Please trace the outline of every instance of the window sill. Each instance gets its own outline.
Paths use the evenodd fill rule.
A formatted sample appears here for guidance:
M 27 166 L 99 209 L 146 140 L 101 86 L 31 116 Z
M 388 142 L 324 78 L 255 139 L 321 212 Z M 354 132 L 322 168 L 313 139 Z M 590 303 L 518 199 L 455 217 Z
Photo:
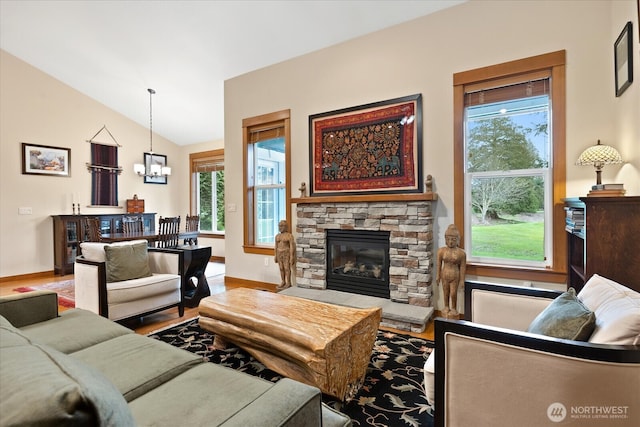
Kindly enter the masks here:
M 243 248 L 244 252 L 247 253 L 265 255 L 269 255 L 273 256 L 275 251 L 274 247 L 257 246 L 249 245 L 244 245 Z
M 208 232 L 204 232 L 200 231 L 199 233 L 199 237 L 208 238 L 219 239 L 223 239 L 225 238 L 225 234 L 224 233 Z
M 517 280 L 543 282 L 556 283 L 566 283 L 567 276 L 565 271 L 549 269 L 534 269 L 510 267 L 504 267 L 481 265 L 467 264 L 466 269 L 467 274 L 472 275 Z

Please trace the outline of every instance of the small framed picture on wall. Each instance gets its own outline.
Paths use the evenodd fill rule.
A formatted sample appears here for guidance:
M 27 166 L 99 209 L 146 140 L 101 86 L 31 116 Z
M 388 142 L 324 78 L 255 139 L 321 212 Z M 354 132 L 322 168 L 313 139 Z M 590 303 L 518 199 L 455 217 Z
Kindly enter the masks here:
M 70 162 L 71 150 L 67 148 L 49 146 L 25 143 L 22 143 L 22 174 L 57 176 L 70 177 Z
M 167 184 L 167 176 L 162 174 L 162 170 L 167 166 L 167 156 L 159 154 L 144 152 L 144 161 L 145 167 L 147 172 L 144 177 L 144 183 L 159 184 Z
M 633 41 L 632 22 L 628 21 L 614 44 L 615 87 L 616 97 L 621 96 L 624 91 L 630 86 L 633 81 Z

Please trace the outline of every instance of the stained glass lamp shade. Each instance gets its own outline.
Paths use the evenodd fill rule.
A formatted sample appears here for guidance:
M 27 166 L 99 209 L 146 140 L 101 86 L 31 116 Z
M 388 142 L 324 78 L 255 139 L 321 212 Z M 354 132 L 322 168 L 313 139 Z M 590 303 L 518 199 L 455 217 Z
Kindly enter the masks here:
M 619 153 L 614 147 L 607 145 L 602 145 L 599 139 L 597 144 L 590 147 L 583 151 L 576 162 L 576 165 L 593 165 L 596 170 L 597 180 L 596 184 L 601 185 L 601 172 L 604 165 L 609 164 L 619 164 L 623 162 Z

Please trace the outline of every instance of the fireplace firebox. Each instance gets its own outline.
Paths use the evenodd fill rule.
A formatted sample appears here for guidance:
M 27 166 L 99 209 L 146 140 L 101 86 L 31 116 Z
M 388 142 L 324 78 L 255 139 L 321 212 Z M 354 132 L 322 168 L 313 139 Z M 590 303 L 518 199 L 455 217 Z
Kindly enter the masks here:
M 327 229 L 326 233 L 327 245 L 326 258 L 327 262 L 326 275 L 327 289 L 342 291 L 390 299 L 389 278 L 389 242 L 390 232 L 386 231 L 351 230 Z

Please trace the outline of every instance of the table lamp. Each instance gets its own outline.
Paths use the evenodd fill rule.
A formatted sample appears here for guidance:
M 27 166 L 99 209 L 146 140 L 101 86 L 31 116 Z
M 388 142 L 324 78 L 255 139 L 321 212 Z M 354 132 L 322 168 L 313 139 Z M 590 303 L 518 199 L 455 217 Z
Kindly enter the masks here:
M 595 166 L 597 179 L 596 185 L 601 185 L 601 175 L 602 169 L 605 164 L 619 164 L 623 162 L 619 153 L 614 147 L 607 145 L 602 145 L 599 139 L 596 145 L 589 147 L 583 151 L 576 162 L 576 165 L 591 165 Z

